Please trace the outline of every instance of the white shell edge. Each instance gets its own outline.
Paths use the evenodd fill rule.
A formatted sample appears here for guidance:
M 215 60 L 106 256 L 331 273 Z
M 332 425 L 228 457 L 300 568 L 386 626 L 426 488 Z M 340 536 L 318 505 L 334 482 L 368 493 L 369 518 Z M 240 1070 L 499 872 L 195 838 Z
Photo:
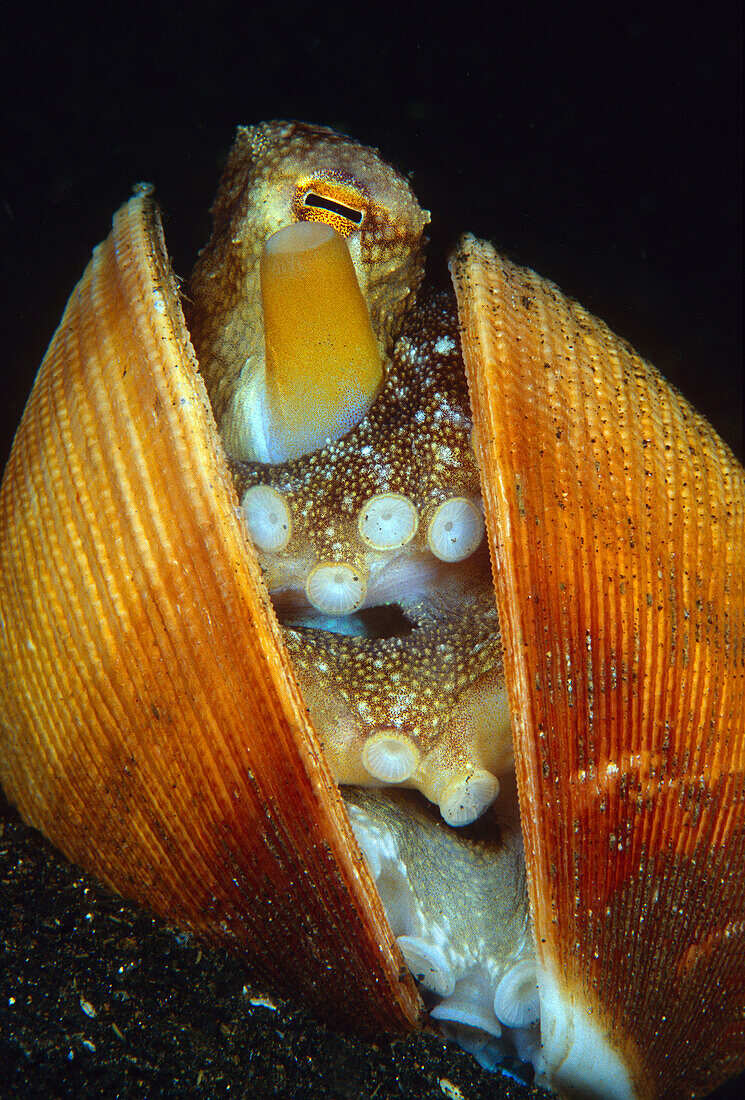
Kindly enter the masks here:
M 546 1071 L 546 1085 L 560 1095 L 576 1100 L 634 1100 L 638 1097 L 628 1069 L 617 1050 L 612 1047 L 607 1035 L 593 1016 L 593 1009 L 573 999 L 568 992 L 560 986 L 553 974 L 539 966 L 537 975 L 540 994 L 542 1054 Z

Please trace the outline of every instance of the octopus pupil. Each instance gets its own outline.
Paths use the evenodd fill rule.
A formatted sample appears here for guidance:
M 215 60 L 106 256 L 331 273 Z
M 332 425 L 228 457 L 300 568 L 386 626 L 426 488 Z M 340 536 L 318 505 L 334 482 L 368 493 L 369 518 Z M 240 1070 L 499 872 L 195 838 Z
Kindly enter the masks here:
M 339 215 L 353 222 L 359 226 L 364 218 L 362 212 L 313 193 L 308 193 L 304 199 L 304 205 L 307 207 L 312 207 L 325 210 Z

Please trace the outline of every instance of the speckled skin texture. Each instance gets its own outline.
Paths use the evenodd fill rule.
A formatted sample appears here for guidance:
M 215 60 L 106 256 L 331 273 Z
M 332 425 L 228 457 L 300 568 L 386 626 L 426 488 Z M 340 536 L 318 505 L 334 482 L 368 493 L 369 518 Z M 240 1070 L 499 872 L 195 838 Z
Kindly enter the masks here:
M 377 782 L 360 762 L 365 740 L 384 730 L 412 740 L 421 754 L 419 766 L 408 782 L 439 803 L 449 782 L 477 767 L 499 772 L 512 762 L 500 643 L 486 544 L 462 563 L 438 563 L 426 544 L 427 525 L 437 506 L 452 496 L 479 500 L 479 476 L 470 442 L 471 422 L 452 295 L 425 295 L 418 309 L 409 313 L 383 390 L 368 416 L 347 436 L 316 453 L 286 465 L 235 465 L 235 476 L 240 498 L 252 485 L 267 484 L 282 494 L 292 512 L 292 538 L 284 551 L 258 553 L 270 592 L 288 620 L 303 613 L 303 579 L 318 561 L 345 561 L 370 578 L 366 603 L 370 608 L 393 598 L 414 629 L 400 637 L 349 637 L 313 629 L 287 629 L 285 637 L 303 692 L 339 781 L 367 785 Z M 417 533 L 404 547 L 393 551 L 371 551 L 358 535 L 357 521 L 365 500 L 382 491 L 405 495 L 421 516 Z
M 422 790 L 453 823 L 473 818 L 497 793 L 496 775 L 512 762 L 499 633 L 483 527 L 479 475 L 471 443 L 472 425 L 452 294 L 419 293 L 423 272 L 423 230 L 430 216 L 419 208 L 407 182 L 375 153 L 329 131 L 297 123 L 271 123 L 238 132 L 213 210 L 214 232 L 195 269 L 185 303 L 192 337 L 241 498 L 253 486 L 270 486 L 284 501 L 288 542 L 277 550 L 256 548 L 303 692 L 337 780 L 362 785 L 401 782 Z M 384 364 L 386 380 L 367 415 L 349 434 L 300 459 L 277 465 L 246 464 L 232 449 L 231 410 L 247 377 L 265 355 L 259 279 L 261 249 L 266 238 L 284 225 L 303 220 L 325 220 L 346 238 Z M 330 630 L 308 629 L 304 623 L 313 613 L 309 577 L 319 567 L 341 568 L 360 592 L 344 612 L 396 605 L 403 617 L 394 629 L 373 614 L 353 627 L 321 623 Z M 395 493 L 413 509 L 415 530 L 400 546 L 378 548 L 363 540 L 358 526 L 372 497 Z M 454 563 L 433 554 L 435 512 L 452 500 L 477 527 L 472 546 Z M 343 637 L 338 630 L 367 636 Z
M 302 586 L 302 578 L 318 561 L 345 561 L 374 576 L 378 562 L 384 562 L 388 570 L 394 562 L 390 551 L 372 551 L 359 536 L 358 522 L 364 503 L 378 493 L 401 493 L 413 503 L 420 518 L 416 536 L 396 553 L 396 558 L 432 557 L 427 548 L 426 530 L 437 506 L 450 497 L 480 498 L 479 475 L 470 441 L 472 424 L 456 326 L 454 301 L 451 295 L 431 295 L 410 315 L 397 345 L 382 391 L 369 413 L 350 434 L 297 461 L 279 465 L 234 465 L 236 483 L 240 499 L 251 485 L 269 484 L 285 497 L 292 515 L 292 540 L 284 553 L 260 557 L 268 586 L 275 595 Z M 428 593 L 431 601 L 446 598 L 445 591 Z M 402 597 L 409 605 L 413 603 L 409 589 Z M 445 574 L 451 583 L 458 575 Z

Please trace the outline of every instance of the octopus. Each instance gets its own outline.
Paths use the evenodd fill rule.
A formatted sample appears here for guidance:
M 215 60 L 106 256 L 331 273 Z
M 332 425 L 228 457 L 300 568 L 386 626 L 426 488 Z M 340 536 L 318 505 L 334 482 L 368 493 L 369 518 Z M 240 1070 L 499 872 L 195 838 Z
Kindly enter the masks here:
M 311 718 L 404 958 L 430 1002 L 432 1019 L 487 1066 L 540 1067 L 539 1011 L 499 625 L 495 602 L 454 294 L 422 289 L 425 212 L 420 209 L 406 180 L 369 151 L 330 131 L 295 123 L 271 123 L 241 132 L 228 162 L 213 211 L 214 233 L 199 259 L 184 302 L 192 336 L 246 524 Z M 502 783 L 502 814 L 495 829 L 494 805 Z
M 189 284 L 191 330 L 244 514 L 305 700 L 337 782 L 359 786 L 406 786 L 420 790 L 453 826 L 474 821 L 499 793 L 499 776 L 513 766 L 508 709 L 467 388 L 460 348 L 454 295 L 422 290 L 425 212 L 420 209 L 407 182 L 374 154 L 332 133 L 294 124 L 267 124 L 246 134 L 230 157 L 213 212 L 214 231 Z

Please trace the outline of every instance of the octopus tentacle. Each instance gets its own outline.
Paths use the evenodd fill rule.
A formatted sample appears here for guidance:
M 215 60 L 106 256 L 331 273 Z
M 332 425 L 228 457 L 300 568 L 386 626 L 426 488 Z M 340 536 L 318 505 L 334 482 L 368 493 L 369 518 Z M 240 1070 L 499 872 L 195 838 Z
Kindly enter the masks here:
M 445 591 L 456 574 L 446 564 L 469 558 L 483 541 L 479 474 L 470 440 L 472 426 L 466 384 L 460 356 L 453 298 L 445 294 L 429 294 L 405 326 L 396 348 L 381 392 L 366 417 L 343 438 L 297 460 L 283 464 L 233 463 L 234 477 L 250 530 L 259 534 L 270 515 L 279 524 L 291 524 L 292 538 L 278 553 L 260 555 L 268 587 L 280 606 L 307 597 L 306 580 L 311 571 L 326 562 L 352 567 L 366 580 L 368 592 L 359 607 L 392 601 L 413 607 L 428 592 Z M 257 489 L 267 490 L 267 515 L 256 509 Z
M 429 1004 L 432 1017 L 446 1036 L 454 1038 L 488 1070 L 500 1066 L 521 1080 L 533 1080 L 532 1062 L 539 1080 L 545 1069 L 540 1050 L 539 1006 L 533 940 L 530 923 L 519 821 L 487 814 L 489 833 L 476 827 L 455 832 L 440 825 L 410 796 L 389 793 L 382 799 L 377 793 L 350 789 L 344 793 L 350 820 L 380 894 L 394 935 Z
M 330 131 L 295 123 L 271 123 L 240 132 L 214 205 L 214 233 L 197 264 L 185 303 L 192 335 L 246 520 L 316 730 L 339 783 L 415 787 L 438 805 L 447 823 L 461 825 L 477 818 L 499 791 L 499 775 L 513 764 L 499 634 L 484 530 L 479 473 L 471 444 L 472 424 L 453 294 L 420 293 L 427 212 L 420 209 L 407 181 L 368 150 Z
M 479 477 L 470 441 L 472 425 L 459 348 L 454 303 L 448 294 L 429 294 L 409 318 L 394 351 L 386 382 L 369 413 L 348 435 L 303 458 L 284 464 L 233 464 L 234 476 L 271 595 L 286 626 L 286 643 L 308 706 L 337 781 L 364 786 L 399 785 L 417 788 L 439 806 L 448 824 L 472 822 L 500 790 L 497 776 L 512 766 L 511 740 L 498 625 L 481 517 Z M 345 637 L 325 619 L 307 624 L 316 610 L 331 617 L 395 602 L 402 612 L 406 629 L 397 637 Z M 257 494 L 266 497 L 279 529 L 291 529 L 291 537 L 272 549 L 254 512 Z

